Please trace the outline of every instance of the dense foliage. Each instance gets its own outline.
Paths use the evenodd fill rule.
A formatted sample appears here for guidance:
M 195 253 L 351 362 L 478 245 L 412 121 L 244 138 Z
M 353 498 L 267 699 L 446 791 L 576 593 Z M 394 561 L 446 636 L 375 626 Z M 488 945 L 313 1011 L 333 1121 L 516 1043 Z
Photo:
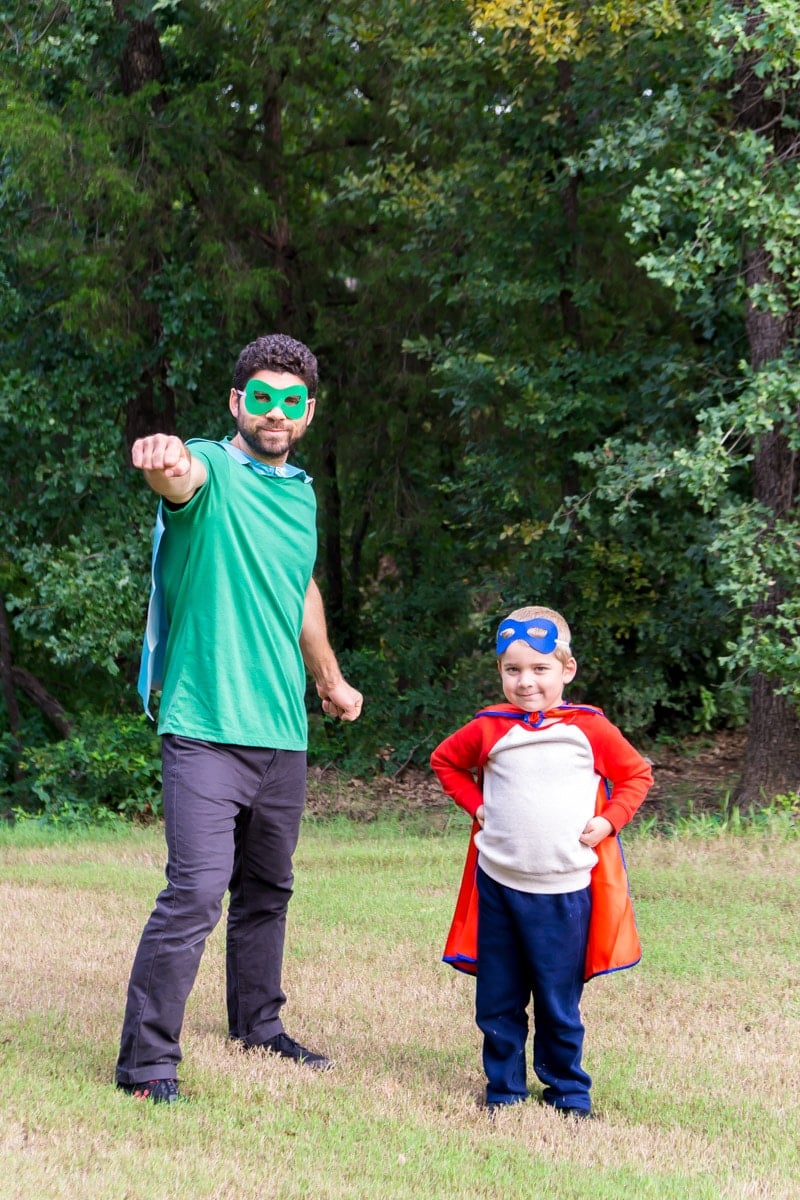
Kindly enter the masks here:
M 344 0 L 334 7 L 287 0 L 65 0 L 6 5 L 0 37 L 0 226 L 0 443 L 5 539 L 0 555 L 0 639 L 4 708 L 0 755 L 7 806 L 58 812 L 98 803 L 140 814 L 157 804 L 157 741 L 138 712 L 134 684 L 147 589 L 153 498 L 128 464 L 131 439 L 153 429 L 217 438 L 227 431 L 225 400 L 238 348 L 262 331 L 285 329 L 316 349 L 323 377 L 317 418 L 300 450 L 320 497 L 320 579 L 343 668 L 368 698 L 362 721 L 343 728 L 311 711 L 312 756 L 357 774 L 425 762 L 432 743 L 497 693 L 490 647 L 497 616 L 522 603 L 548 602 L 568 614 L 581 670 L 572 697 L 593 699 L 638 739 L 745 722 L 752 728 L 744 800 L 799 787 L 798 476 L 798 94 L 800 5 L 633 0 L 566 5 L 518 0 Z M 764 722 L 774 735 L 764 762 Z

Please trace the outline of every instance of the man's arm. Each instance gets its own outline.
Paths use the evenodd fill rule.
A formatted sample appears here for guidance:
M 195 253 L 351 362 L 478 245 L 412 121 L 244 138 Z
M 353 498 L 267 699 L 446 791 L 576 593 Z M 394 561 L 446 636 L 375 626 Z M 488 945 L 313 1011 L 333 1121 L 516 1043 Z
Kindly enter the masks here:
M 143 470 L 147 482 L 151 489 L 170 503 L 178 505 L 187 503 L 207 479 L 207 471 L 203 462 L 192 456 L 188 448 L 176 435 L 155 434 L 135 440 L 131 451 L 133 467 Z
M 306 666 L 314 678 L 317 691 L 322 701 L 323 711 L 342 720 L 353 721 L 360 717 L 363 701 L 362 695 L 345 681 L 329 641 L 322 597 L 316 584 L 312 578 L 306 593 L 302 627 L 300 637 L 300 648 Z

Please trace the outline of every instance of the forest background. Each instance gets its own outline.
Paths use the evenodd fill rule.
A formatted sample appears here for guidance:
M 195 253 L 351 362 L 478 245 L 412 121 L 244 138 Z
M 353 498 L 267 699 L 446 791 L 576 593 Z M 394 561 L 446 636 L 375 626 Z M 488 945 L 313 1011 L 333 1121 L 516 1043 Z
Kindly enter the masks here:
M 525 0 L 58 0 L 0 4 L 0 492 L 5 533 L 0 548 L 0 767 L 5 813 L 42 811 L 56 820 L 90 810 L 147 815 L 158 807 L 158 745 L 134 689 L 147 598 L 154 499 L 129 461 L 133 438 L 157 430 L 217 439 L 229 431 L 225 405 L 237 352 L 256 335 L 279 329 L 308 342 L 321 360 L 319 410 L 298 458 L 315 478 L 320 505 L 319 579 L 344 673 L 367 697 L 363 719 L 349 727 L 324 720 L 310 698 L 311 761 L 362 777 L 424 764 L 436 741 L 497 695 L 491 636 L 499 616 L 521 603 L 549 603 L 569 616 L 581 671 L 569 698 L 597 702 L 637 743 L 735 727 L 747 730 L 737 803 L 753 806 L 800 791 L 800 459 L 800 4 L 647 0 L 571 3 Z

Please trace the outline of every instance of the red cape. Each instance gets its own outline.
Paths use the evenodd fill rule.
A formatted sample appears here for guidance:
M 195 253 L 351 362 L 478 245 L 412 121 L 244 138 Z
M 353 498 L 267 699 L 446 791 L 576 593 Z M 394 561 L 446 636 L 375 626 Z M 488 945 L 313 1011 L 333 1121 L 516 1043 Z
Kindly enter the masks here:
M 634 966 L 640 961 L 642 952 L 628 887 L 627 873 L 619 836 L 609 836 L 594 848 L 599 859 L 592 872 L 590 881 L 592 906 L 584 974 L 585 979 Z M 455 911 L 442 960 L 468 974 L 477 975 L 478 965 L 477 949 L 478 897 L 476 878 L 478 852 L 474 838 L 481 826 L 474 820 Z M 602 781 L 598 789 L 596 815 L 600 815 L 607 802 L 605 786 Z

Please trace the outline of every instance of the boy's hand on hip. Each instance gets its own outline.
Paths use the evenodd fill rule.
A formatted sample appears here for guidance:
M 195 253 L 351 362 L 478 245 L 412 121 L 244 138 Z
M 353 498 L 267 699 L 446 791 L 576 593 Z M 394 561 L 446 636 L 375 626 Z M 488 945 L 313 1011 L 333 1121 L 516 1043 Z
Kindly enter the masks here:
M 614 829 L 611 823 L 607 818 L 600 816 L 595 816 L 586 825 L 579 838 L 580 843 L 591 848 L 595 847 L 604 839 L 614 833 Z

